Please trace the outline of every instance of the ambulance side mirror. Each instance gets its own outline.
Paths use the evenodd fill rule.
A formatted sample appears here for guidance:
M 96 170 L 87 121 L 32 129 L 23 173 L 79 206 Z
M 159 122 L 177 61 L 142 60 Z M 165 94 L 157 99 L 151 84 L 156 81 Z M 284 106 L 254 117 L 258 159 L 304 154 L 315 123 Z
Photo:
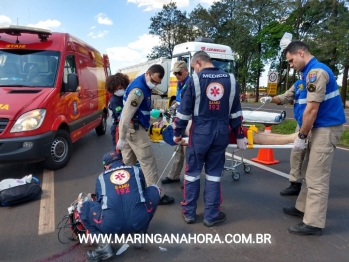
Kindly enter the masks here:
M 70 74 L 68 74 L 67 83 L 65 87 L 67 88 L 65 88 L 66 90 L 64 91 L 69 92 L 76 92 L 77 89 L 79 85 L 78 76 L 76 74 L 72 73 Z

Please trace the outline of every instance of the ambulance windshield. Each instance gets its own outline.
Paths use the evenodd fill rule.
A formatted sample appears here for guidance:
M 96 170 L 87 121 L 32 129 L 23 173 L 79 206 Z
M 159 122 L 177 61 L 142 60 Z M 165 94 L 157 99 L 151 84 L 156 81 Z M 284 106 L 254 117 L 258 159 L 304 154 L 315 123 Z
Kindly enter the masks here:
M 60 52 L 56 51 L 28 50 L 20 50 L 17 49 L 13 50 L 0 50 L 0 86 L 14 86 L 18 87 L 22 86 L 29 87 L 54 87 L 57 76 L 58 66 L 60 58 Z
M 228 73 L 231 73 L 236 74 L 235 69 L 236 69 L 235 62 L 232 60 L 228 60 L 222 59 L 212 58 L 213 65 L 217 68 L 218 68 Z

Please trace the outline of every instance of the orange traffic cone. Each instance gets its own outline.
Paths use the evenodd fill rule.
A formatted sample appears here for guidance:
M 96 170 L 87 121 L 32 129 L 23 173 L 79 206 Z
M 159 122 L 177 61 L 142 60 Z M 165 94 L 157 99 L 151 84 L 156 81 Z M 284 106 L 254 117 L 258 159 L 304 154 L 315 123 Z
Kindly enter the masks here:
M 268 165 L 276 164 L 279 163 L 279 160 L 275 160 L 274 157 L 273 149 L 265 148 L 264 148 L 259 149 L 259 150 L 257 158 L 252 158 L 251 160 L 256 162 Z M 271 133 L 271 128 L 267 126 L 264 132 L 267 133 Z

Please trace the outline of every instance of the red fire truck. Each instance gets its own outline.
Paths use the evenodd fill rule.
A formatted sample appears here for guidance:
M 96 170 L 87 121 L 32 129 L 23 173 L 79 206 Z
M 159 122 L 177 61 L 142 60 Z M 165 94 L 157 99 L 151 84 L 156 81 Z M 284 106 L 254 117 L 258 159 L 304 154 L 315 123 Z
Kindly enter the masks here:
M 106 121 L 108 114 L 107 106 L 110 98 L 105 89 L 105 79 L 110 73 L 109 59 L 106 55 L 102 56 L 97 50 L 81 40 L 67 33 L 59 33 L 44 29 L 10 25 L 12 26 L 0 27 L 0 163 L 21 162 L 35 162 L 42 161 L 44 167 L 53 170 L 66 166 L 70 159 L 72 152 L 72 144 L 80 138 L 94 129 L 98 135 L 104 135 L 106 131 Z

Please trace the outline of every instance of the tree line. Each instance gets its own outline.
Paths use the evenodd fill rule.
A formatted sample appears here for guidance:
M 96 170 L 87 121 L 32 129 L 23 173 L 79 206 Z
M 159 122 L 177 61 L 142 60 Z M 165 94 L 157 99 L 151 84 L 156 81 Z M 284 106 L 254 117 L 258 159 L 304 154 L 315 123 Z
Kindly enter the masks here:
M 180 43 L 194 40 L 199 36 L 211 38 L 217 43 L 230 46 L 237 55 L 238 71 L 238 81 L 243 91 L 250 87 L 254 87 L 257 95 L 259 91 L 259 79 L 264 70 L 266 64 L 270 64 L 270 70 L 275 70 L 279 72 L 278 93 L 282 93 L 294 83 L 299 77 L 298 73 L 293 70 L 289 70 L 288 64 L 280 50 L 279 43 L 284 33 L 289 31 L 293 36 L 293 40 L 302 40 L 308 44 L 313 55 L 320 61 L 328 65 L 338 78 L 339 73 L 343 73 L 341 92 L 342 99 L 345 105 L 345 98 L 347 94 L 349 63 L 349 0 L 222 0 L 215 3 L 205 10 L 199 3 L 190 13 L 178 10 L 175 2 L 163 5 L 163 9 L 150 19 L 149 33 L 160 37 L 160 44 L 154 47 L 147 57 L 150 60 L 162 57 L 171 58 L 174 46 Z M 258 94 L 255 100 L 258 101 Z

